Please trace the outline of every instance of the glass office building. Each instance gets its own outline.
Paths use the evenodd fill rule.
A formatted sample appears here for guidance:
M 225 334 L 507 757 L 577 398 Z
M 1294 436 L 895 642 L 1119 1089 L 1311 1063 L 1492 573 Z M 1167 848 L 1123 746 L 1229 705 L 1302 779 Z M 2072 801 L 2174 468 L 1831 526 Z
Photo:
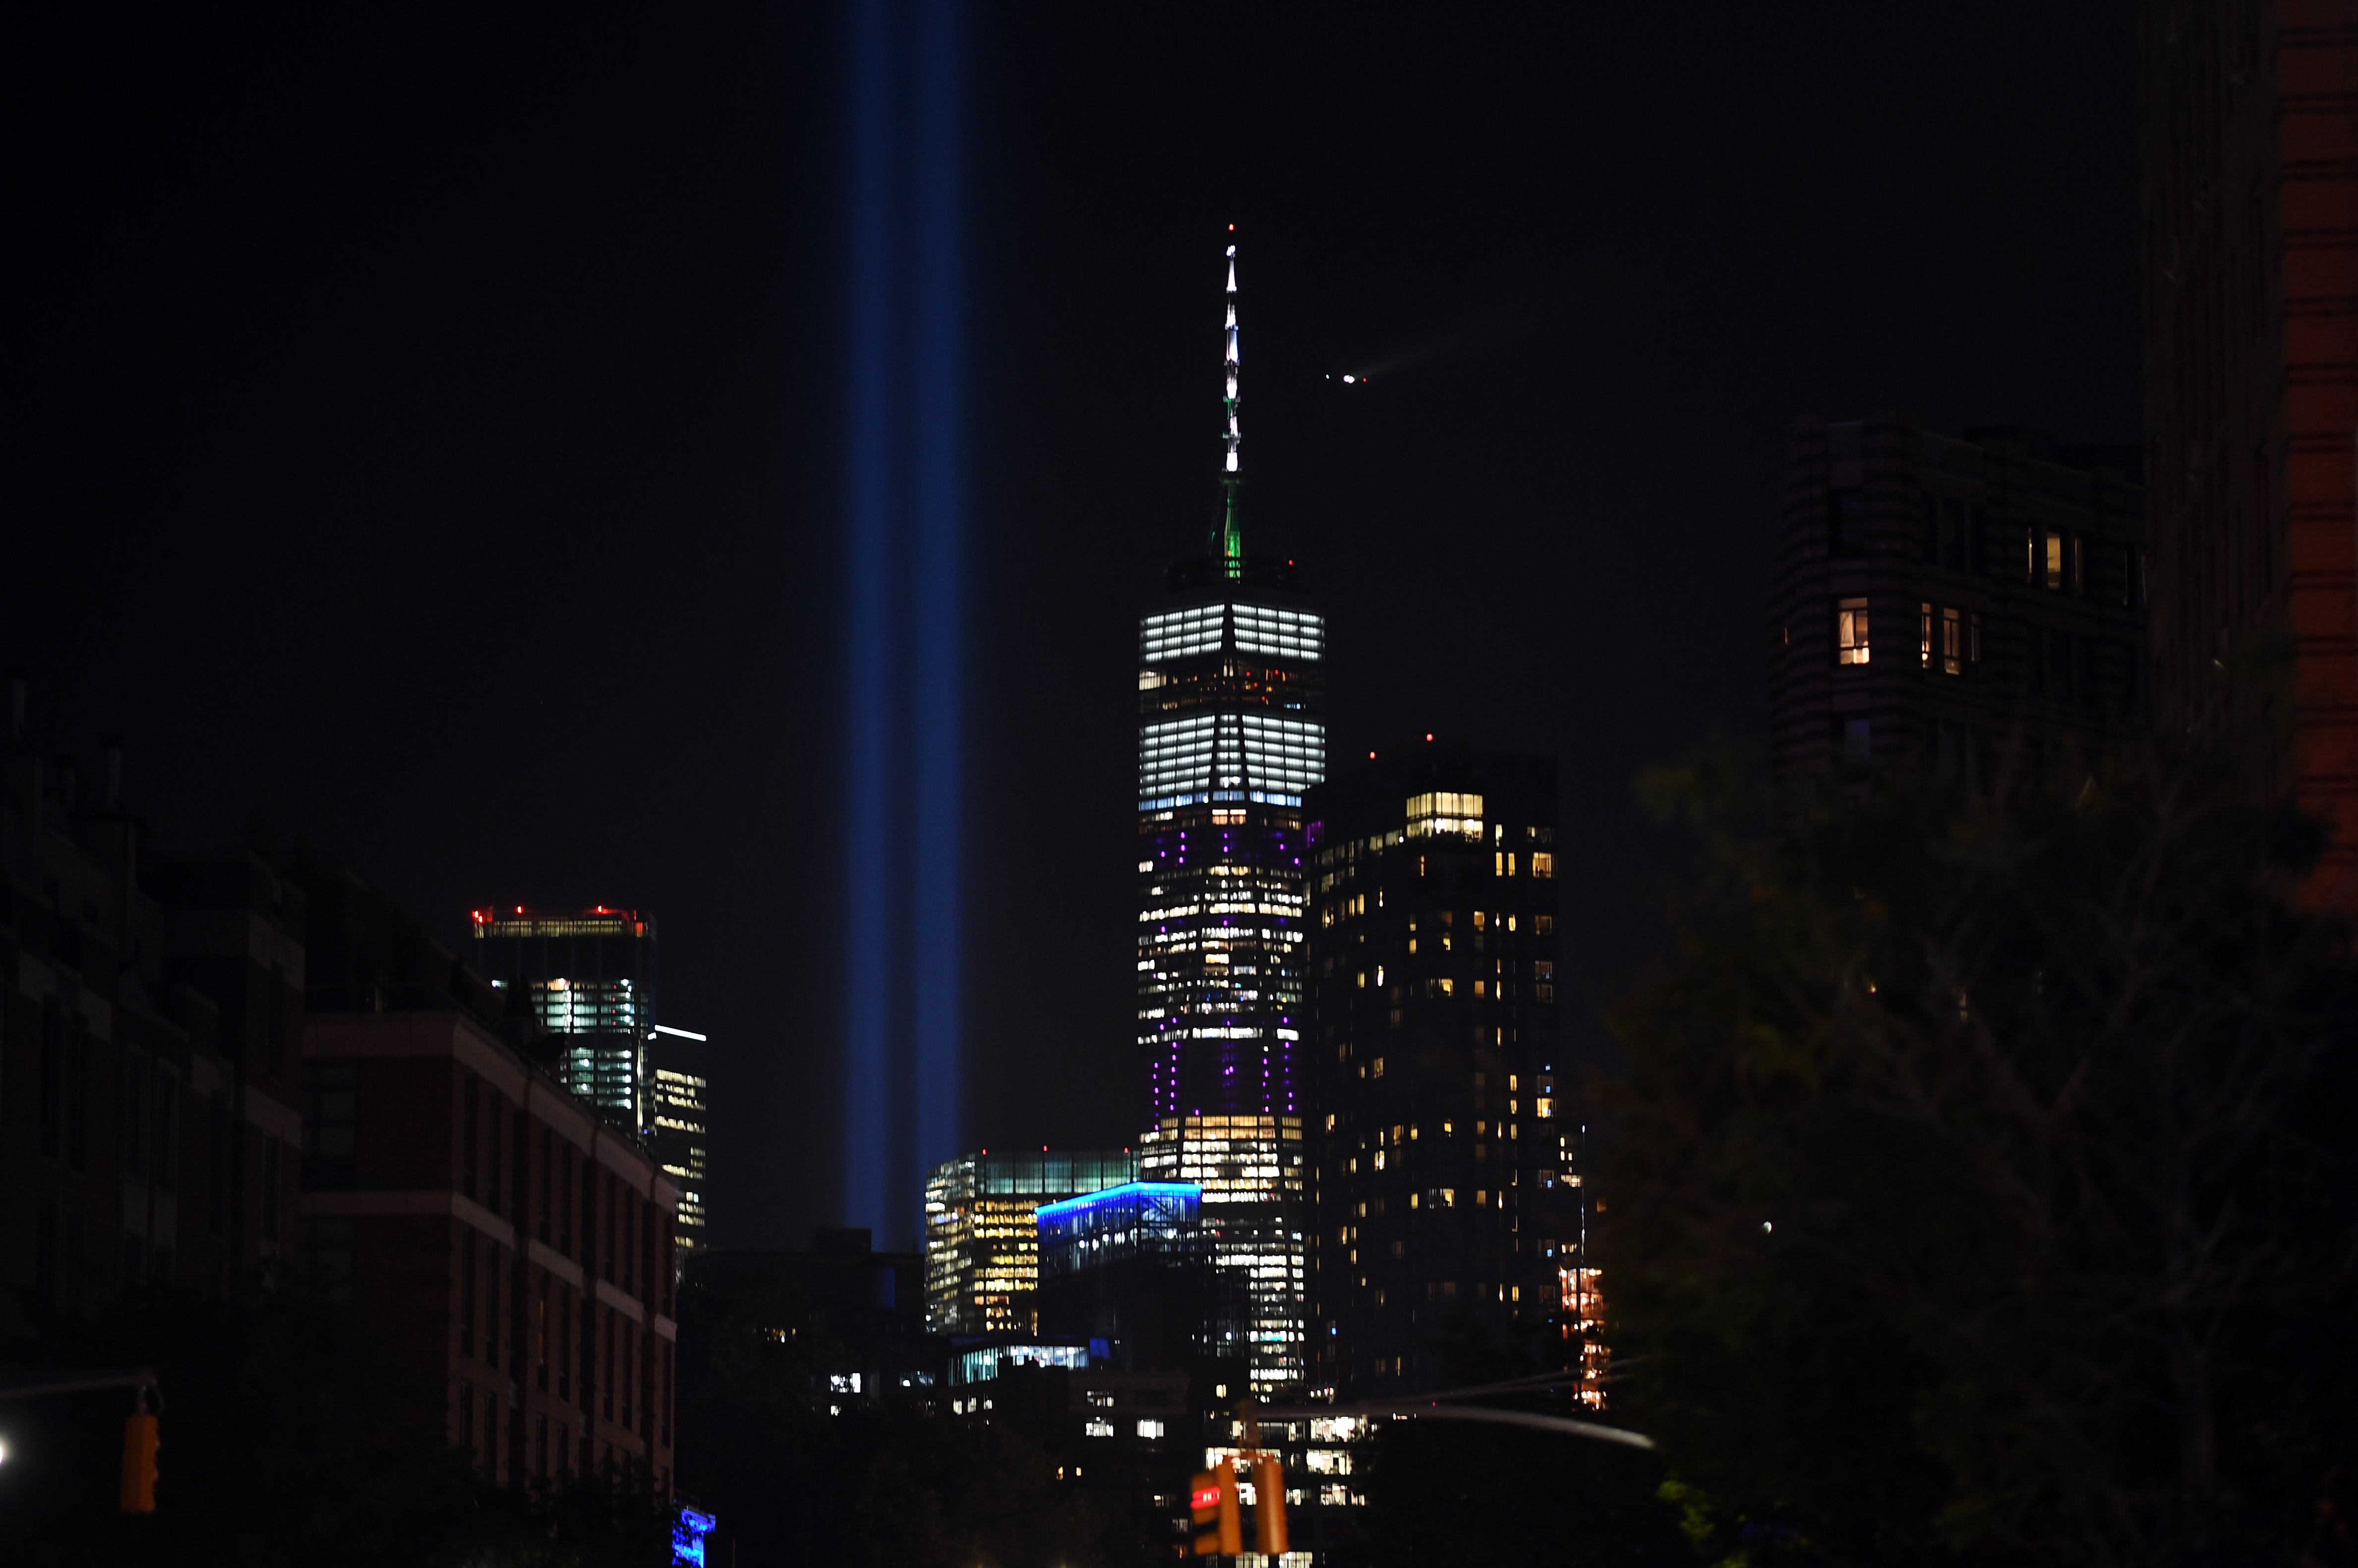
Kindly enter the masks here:
M 1325 776 L 1324 618 L 1295 582 L 1292 561 L 1247 556 L 1239 524 L 1238 358 L 1234 247 L 1229 248 L 1225 374 L 1226 454 L 1219 514 L 1206 554 L 1173 566 L 1163 599 L 1141 619 L 1139 645 L 1138 1036 L 1148 1066 L 1150 1126 L 1141 1148 L 1148 1177 L 1202 1185 L 1204 1232 L 1217 1266 L 1232 1273 L 1251 1302 L 1246 1354 L 1256 1392 L 1299 1383 L 1303 1374 L 1304 1163 L 1298 1057 L 1305 986 L 1306 901 L 1302 797 Z
M 655 1024 L 655 922 L 630 911 L 600 907 L 576 914 L 551 914 L 517 907 L 511 910 L 480 909 L 471 914 L 472 953 L 468 962 L 501 989 L 525 995 L 533 1016 L 556 1038 L 552 1068 L 567 1086 L 592 1104 L 608 1121 L 643 1138 L 651 1130 L 654 1108 L 645 1051 Z
M 1037 1212 L 1041 1277 L 1053 1279 L 1122 1259 L 1143 1256 L 1193 1257 L 1199 1249 L 1201 1189 L 1190 1184 L 1134 1182 L 1041 1206 Z
M 993 1154 L 986 1151 L 946 1162 L 930 1173 L 925 1188 L 926 1319 L 929 1332 L 949 1334 L 1030 1332 L 1028 1297 L 1038 1285 L 1040 1265 L 1038 1209 L 1044 1205 L 1137 1181 L 1139 1156 L 1127 1152 L 1021 1152 Z
M 708 1036 L 657 1023 L 648 1033 L 650 1130 L 647 1141 L 654 1159 L 680 1189 L 676 1224 L 676 1260 L 683 1270 L 689 1257 L 708 1245 L 708 1127 L 710 1080 Z

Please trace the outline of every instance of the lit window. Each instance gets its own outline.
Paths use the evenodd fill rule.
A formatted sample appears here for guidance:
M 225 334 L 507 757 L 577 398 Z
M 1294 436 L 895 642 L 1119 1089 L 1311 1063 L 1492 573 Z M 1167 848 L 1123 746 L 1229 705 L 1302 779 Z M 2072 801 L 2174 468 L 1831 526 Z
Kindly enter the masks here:
M 1866 665 L 1869 663 L 1869 629 L 1868 600 L 1864 598 L 1840 600 L 1837 608 L 1837 661 L 1839 665 Z
M 1160 1439 L 1166 1433 L 1163 1421 L 1152 1419 L 1141 1419 L 1137 1422 L 1136 1431 L 1139 1437 L 1148 1439 Z
M 1930 669 L 1931 662 L 1933 639 L 1933 607 L 1929 601 L 1920 602 L 1920 666 Z
M 2044 535 L 2044 586 L 2050 590 L 2061 590 L 2065 585 L 2065 536 L 2060 533 L 2050 532 Z
M 1112 1438 L 1115 1434 L 1115 1430 L 1111 1422 L 1099 1418 L 1093 1418 L 1087 1422 L 1084 1429 L 1085 1434 L 1090 1437 Z
M 1953 608 L 1942 610 L 1941 627 L 1942 666 L 1944 673 L 1952 676 L 1961 674 L 1963 662 L 1963 624 L 1961 611 Z
M 1553 858 L 1552 852 L 1535 851 L 1531 854 L 1531 873 L 1535 879 L 1552 879 L 1553 872 Z

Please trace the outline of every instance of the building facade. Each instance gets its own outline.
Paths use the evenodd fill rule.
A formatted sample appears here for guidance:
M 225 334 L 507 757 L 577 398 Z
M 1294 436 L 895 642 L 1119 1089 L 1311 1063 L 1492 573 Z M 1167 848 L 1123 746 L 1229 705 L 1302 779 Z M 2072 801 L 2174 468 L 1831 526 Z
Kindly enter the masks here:
M 679 1190 L 677 1251 L 682 1266 L 689 1256 L 708 1245 L 708 1195 L 709 1149 L 710 1051 L 708 1036 L 657 1023 L 650 1030 L 647 1044 L 651 1105 L 649 1149 L 658 1166 Z
M 2279 727 L 2290 750 L 2273 758 L 2275 784 L 2333 829 L 2315 889 L 2326 901 L 2358 911 L 2358 4 L 2351 0 L 2144 0 L 2139 23 L 2146 425 L 2153 487 L 2153 653 L 2158 717 L 2172 730 Z M 2236 665 L 2275 664 L 2280 653 L 2288 668 L 2237 678 Z
M 677 1190 L 639 1144 L 466 1010 L 313 1012 L 307 1022 L 302 1227 L 305 1254 L 329 1287 L 447 1391 L 449 1441 L 473 1454 L 492 1481 L 512 1486 L 584 1474 L 631 1476 L 667 1491 L 673 1472 L 676 1334 L 674 1256 Z
M 1500 1345 L 1536 1338 L 1577 1365 L 1582 1325 L 1566 1308 L 1588 1287 L 1580 1139 L 1560 1080 L 1555 770 L 1552 759 L 1481 752 L 1426 739 L 1356 764 L 1310 795 L 1316 1100 L 1314 1306 L 1314 1379 L 1351 1398 L 1422 1391 L 1449 1381 L 1432 1347 L 1446 1328 L 1469 1324 Z
M 121 750 L 110 746 L 91 788 L 74 758 L 43 759 L 29 743 L 24 683 L 12 679 L 0 755 L 0 1346 L 26 1352 L 153 1282 L 227 1296 L 276 1278 L 292 1254 L 297 1195 L 305 911 L 303 893 L 249 855 L 194 864 L 161 860 L 149 850 L 121 792 Z
M 933 1169 L 925 1184 L 925 1310 L 926 1326 L 932 1333 L 967 1335 L 1028 1331 L 1033 1327 L 1030 1297 L 1039 1283 L 1041 1250 L 1036 1214 L 1040 1206 L 1137 1180 L 1140 1158 L 1130 1152 L 979 1152 L 946 1162 Z
M 656 1023 L 656 927 L 652 918 L 601 906 L 576 914 L 534 911 L 519 906 L 510 910 L 481 909 L 471 912 L 470 965 L 496 987 L 525 998 L 531 1017 L 551 1036 L 558 1078 L 614 1125 L 644 1137 L 652 1127 L 654 1106 L 646 1048 Z
M 1212 1255 L 1249 1290 L 1254 1305 L 1245 1335 L 1257 1392 L 1298 1383 L 1303 1372 L 1303 1087 L 1296 1079 L 1303 998 L 1303 796 L 1325 776 L 1324 618 L 1294 582 L 1292 562 L 1248 557 L 1241 535 L 1236 262 L 1228 248 L 1225 376 L 1226 454 L 1219 515 L 1206 553 L 1172 567 L 1162 600 L 1141 618 L 1139 648 L 1139 1040 L 1148 1070 L 1150 1127 L 1141 1139 L 1142 1173 L 1152 1180 L 1201 1184 Z
M 1773 564 L 1768 657 L 1772 761 L 1784 775 L 1824 774 L 1920 762 L 1986 789 L 2007 769 L 2037 771 L 2074 747 L 2094 747 L 2143 730 L 2149 709 L 2145 647 L 2145 540 L 2134 450 L 2068 448 L 2018 430 L 1970 431 L 1963 440 L 1928 432 L 1894 415 L 1864 421 L 1800 424 Z

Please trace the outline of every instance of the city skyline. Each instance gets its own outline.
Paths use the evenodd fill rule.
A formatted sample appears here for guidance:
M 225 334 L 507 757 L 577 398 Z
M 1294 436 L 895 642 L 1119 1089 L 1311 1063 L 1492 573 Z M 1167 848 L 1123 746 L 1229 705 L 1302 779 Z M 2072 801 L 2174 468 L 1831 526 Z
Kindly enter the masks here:
M 1068 35 L 1025 10 L 975 20 L 982 57 L 1009 62 L 972 109 L 970 425 L 966 1120 L 1010 1146 L 1085 1147 L 1138 1132 L 1132 806 L 1135 616 L 1173 555 L 1204 535 L 1209 427 L 1206 267 L 1238 222 L 1253 333 L 1250 538 L 1315 566 L 1334 649 L 1329 752 L 1347 757 L 1433 728 L 1564 759 L 1560 819 L 1591 880 L 1565 911 L 1567 988 L 1583 1020 L 1653 950 L 1653 886 L 1677 855 L 1628 797 L 1636 770 L 1723 732 L 1762 737 L 1758 584 L 1780 507 L 1794 416 L 1901 407 L 1935 430 L 2002 417 L 2096 441 L 2136 432 L 2135 114 L 2121 27 L 2024 5 L 1962 36 L 1911 16 L 1874 29 L 1716 11 L 1701 57 L 1644 16 L 1545 24 L 1502 83 L 1473 69 L 1458 31 L 1405 82 L 1380 27 L 1337 40 L 1296 17 L 1267 17 L 1242 41 L 1199 24 L 1129 17 Z M 838 1213 L 841 864 L 839 383 L 838 145 L 838 42 L 817 16 L 585 25 L 579 46 L 649 108 L 632 121 L 507 20 L 485 35 L 538 110 L 529 134 L 483 99 L 473 64 L 408 33 L 358 59 L 242 24 L 178 73 L 125 75 L 100 37 L 56 81 L 106 84 L 51 106 L 74 134 L 41 200 L 41 319 L 27 341 L 30 497 L 0 651 L 31 677 L 45 752 L 124 737 L 126 783 L 165 840 L 201 849 L 260 817 L 336 853 L 460 947 L 467 909 L 505 888 L 559 909 L 619 899 L 664 914 L 665 1007 L 722 1048 L 715 1185 L 765 1198 L 715 1216 L 724 1237 L 783 1244 Z M 201 167 L 254 170 L 189 222 L 145 138 L 152 110 Z M 233 117 L 220 84 L 288 49 L 317 84 Z M 1698 93 L 1711 114 L 1667 136 L 1636 130 Z M 1735 231 L 1747 235 L 1742 275 L 1696 281 Z M 1073 138 L 1047 104 L 1106 129 Z M 384 157 L 370 126 L 411 126 Z M 124 638 L 82 634 L 102 608 Z
M 2347 1320 L 2358 1301 L 2358 0 L 1614 8 L 1120 8 L 896 0 L 748 9 L 179 10 L 135 5 L 20 26 L 10 510 L 0 566 L 0 1538 L 27 1560 L 968 1564 L 1568 1563 L 2311 1560 L 2358 1511 Z

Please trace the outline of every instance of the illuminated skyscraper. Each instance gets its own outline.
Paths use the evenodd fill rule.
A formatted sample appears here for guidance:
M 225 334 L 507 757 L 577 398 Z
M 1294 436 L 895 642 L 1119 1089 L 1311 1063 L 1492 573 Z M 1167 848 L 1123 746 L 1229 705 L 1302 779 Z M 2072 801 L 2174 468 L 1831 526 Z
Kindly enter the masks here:
M 656 1023 L 647 1033 L 649 1149 L 656 1163 L 680 1188 L 676 1245 L 679 1265 L 708 1244 L 710 1067 L 708 1036 Z
M 518 906 L 509 913 L 486 908 L 472 912 L 473 967 L 504 991 L 524 993 L 534 1018 L 557 1038 L 551 1068 L 566 1086 L 588 1100 L 613 1125 L 642 1137 L 653 1123 L 645 1047 L 655 1022 L 655 925 L 633 912 L 600 907 L 571 915 L 535 912 Z
M 1239 526 L 1238 343 L 1235 247 L 1228 247 L 1221 508 L 1206 555 L 1173 566 L 1163 600 L 1141 620 L 1139 690 L 1139 1038 L 1148 1061 L 1152 1127 L 1142 1137 L 1141 1167 L 1147 1180 L 1200 1184 L 1205 1233 L 1217 1267 L 1234 1272 L 1249 1303 L 1243 1346 L 1256 1390 L 1299 1383 L 1303 1372 L 1303 1150 L 1296 1069 L 1304 981 L 1305 903 L 1302 797 L 1325 773 L 1323 703 L 1324 619 L 1293 581 L 1292 562 L 1247 557 Z

